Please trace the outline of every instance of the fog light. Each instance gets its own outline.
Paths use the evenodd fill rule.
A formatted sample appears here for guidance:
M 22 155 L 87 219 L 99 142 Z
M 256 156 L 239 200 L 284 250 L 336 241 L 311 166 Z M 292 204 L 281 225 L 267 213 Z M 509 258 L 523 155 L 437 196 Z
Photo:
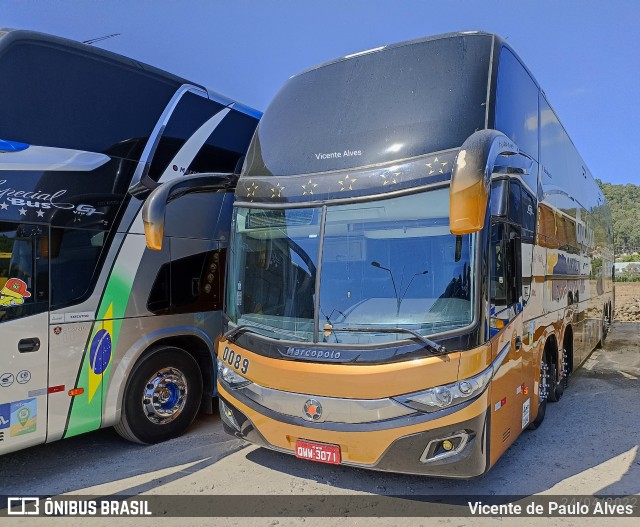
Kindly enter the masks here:
M 444 440 L 442 443 L 442 447 L 445 451 L 449 451 L 453 449 L 454 445 L 453 444 L 450 440 Z
M 431 440 L 426 447 L 420 458 L 421 463 L 427 463 L 444 459 L 457 454 L 463 450 L 474 436 L 474 432 L 468 432 L 463 430 L 450 435 L 448 437 Z
M 233 414 L 233 412 L 221 399 L 220 401 L 221 415 L 225 421 L 238 431 L 240 431 L 240 427 L 237 422 Z

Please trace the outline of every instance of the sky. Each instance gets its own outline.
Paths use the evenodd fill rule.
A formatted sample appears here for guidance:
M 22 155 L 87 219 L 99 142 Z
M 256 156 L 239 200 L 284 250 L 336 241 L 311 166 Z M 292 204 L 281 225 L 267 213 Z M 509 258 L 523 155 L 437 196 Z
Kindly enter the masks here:
M 99 47 L 119 53 L 171 72 L 262 111 L 288 77 L 321 62 L 374 47 L 450 31 L 481 30 L 497 33 L 506 39 L 533 73 L 594 176 L 608 182 L 640 184 L 640 174 L 633 168 L 640 143 L 640 52 L 637 38 L 640 2 L 635 0 L 207 0 L 0 0 L 0 27 L 30 29 L 82 41 L 114 33 L 121 35 L 95 44 Z

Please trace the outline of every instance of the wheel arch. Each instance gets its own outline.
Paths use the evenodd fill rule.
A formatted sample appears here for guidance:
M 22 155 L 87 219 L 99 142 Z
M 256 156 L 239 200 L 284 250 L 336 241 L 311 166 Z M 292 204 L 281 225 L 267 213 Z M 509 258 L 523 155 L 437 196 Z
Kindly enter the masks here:
M 552 363 L 558 366 L 559 350 L 558 344 L 558 340 L 555 332 L 550 332 L 546 337 L 542 348 L 542 352 L 548 355 Z
M 123 401 L 128 378 L 136 365 L 149 353 L 160 346 L 170 346 L 182 348 L 195 359 L 199 367 L 203 382 L 203 395 L 202 400 L 205 404 L 200 408 L 206 411 L 213 411 L 211 397 L 215 388 L 215 370 L 214 366 L 215 352 L 214 343 L 206 332 L 194 327 L 174 327 L 161 329 L 142 336 L 127 351 L 124 356 L 119 359 L 116 368 L 112 371 L 103 410 L 103 426 L 111 426 L 119 422 L 121 417 Z

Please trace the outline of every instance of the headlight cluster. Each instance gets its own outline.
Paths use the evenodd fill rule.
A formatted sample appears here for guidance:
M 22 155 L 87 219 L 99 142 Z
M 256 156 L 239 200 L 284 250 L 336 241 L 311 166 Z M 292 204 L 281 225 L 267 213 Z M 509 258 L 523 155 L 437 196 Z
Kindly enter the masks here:
M 217 357 L 217 366 L 218 376 L 231 388 L 239 388 L 247 385 L 251 383 L 250 381 L 236 372 L 229 366 L 225 364 Z
M 420 411 L 433 412 L 441 410 L 445 408 L 460 404 L 477 396 L 485 389 L 493 376 L 494 369 L 493 365 L 488 368 L 476 376 L 449 384 L 440 386 L 394 398 L 395 399 L 405 405 Z

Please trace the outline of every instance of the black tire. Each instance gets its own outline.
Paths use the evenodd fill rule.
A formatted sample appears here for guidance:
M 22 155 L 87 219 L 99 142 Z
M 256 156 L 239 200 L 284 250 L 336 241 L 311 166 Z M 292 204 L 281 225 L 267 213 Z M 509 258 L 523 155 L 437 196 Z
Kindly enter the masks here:
M 163 346 L 151 350 L 139 360 L 130 374 L 125 390 L 120 421 L 114 428 L 124 439 L 143 444 L 153 444 L 177 437 L 189 426 L 197 414 L 202 398 L 202 378 L 199 366 L 195 359 L 183 349 L 167 346 Z
M 604 311 L 603 312 L 601 323 L 601 338 L 596 345 L 597 350 L 598 349 L 602 349 L 606 338 L 606 332 L 607 334 L 606 327 L 607 329 L 606 319 Z
M 549 369 L 549 362 L 546 353 L 543 352 L 541 364 L 540 375 L 540 381 L 538 397 L 538 411 L 535 419 L 526 427 L 530 430 L 535 430 L 540 427 L 544 419 L 546 410 L 547 397 L 540 398 L 539 394 L 542 389 L 542 382 L 546 383 L 546 379 L 543 378 L 544 364 Z

